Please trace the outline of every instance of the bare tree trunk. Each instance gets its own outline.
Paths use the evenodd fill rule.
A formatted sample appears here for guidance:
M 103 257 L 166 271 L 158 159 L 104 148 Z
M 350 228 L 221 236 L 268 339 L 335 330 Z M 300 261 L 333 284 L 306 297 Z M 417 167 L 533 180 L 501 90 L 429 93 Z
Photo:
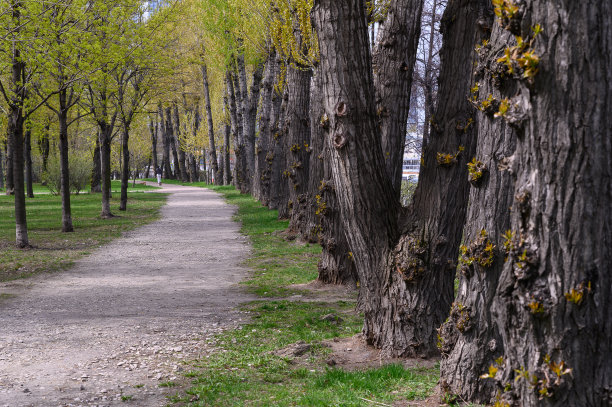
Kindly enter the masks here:
M 60 162 L 60 175 L 61 183 L 60 193 L 62 200 L 62 232 L 73 232 L 74 230 L 72 222 L 71 213 L 70 188 L 69 162 L 68 125 L 68 110 L 66 106 L 66 90 L 62 90 L 59 95 L 60 102 L 59 105 L 59 140 Z
M 38 142 L 39 150 L 41 155 L 42 161 L 42 173 L 47 172 L 47 166 L 50 149 L 49 137 L 50 125 L 48 121 L 44 127 L 40 138 Z
M 24 76 L 25 64 L 22 60 L 19 49 L 14 45 L 13 49 L 11 65 L 11 85 L 13 89 L 9 105 L 8 126 L 8 136 L 9 148 L 12 155 L 10 160 L 12 172 L 12 185 L 7 181 L 7 194 L 14 193 L 15 197 L 14 203 L 16 228 L 16 247 L 23 248 L 29 247 L 29 243 L 27 225 L 25 191 L 24 190 L 24 169 L 23 138 L 24 124 L 23 109 L 25 101 L 25 83 L 21 82 Z M 20 6 L 14 3 L 11 5 L 13 19 L 19 26 L 20 16 Z
M 14 187 L 14 172 L 13 149 L 12 144 L 10 141 L 12 137 L 10 133 L 7 133 L 6 154 L 6 189 L 5 191 L 6 195 L 14 195 L 15 192 Z
M 0 189 L 4 188 L 5 181 L 4 176 L 4 167 L 5 157 L 4 157 L 6 150 L 6 142 L 5 142 L 3 147 L 0 148 Z
M 235 74 L 233 77 L 233 85 L 232 89 L 234 94 L 234 99 L 236 107 L 236 131 L 234 137 L 235 160 L 234 181 L 236 188 L 242 192 L 246 190 L 246 150 L 244 138 L 244 109 L 245 103 L 243 99 L 246 97 L 242 93 L 239 74 Z M 244 81 L 246 84 L 246 76 Z
M 25 131 L 24 150 L 25 158 L 24 156 L 25 165 L 26 189 L 26 193 L 28 198 L 34 198 L 33 187 L 33 171 L 32 167 L 31 144 L 31 131 L 32 130 L 28 129 Z
M 165 118 L 163 109 L 161 103 L 158 106 L 158 111 L 159 123 L 158 123 L 161 139 L 163 142 L 163 156 L 162 163 L 163 177 L 167 179 L 173 179 L 172 171 L 170 163 L 170 138 L 168 134 L 168 127 L 167 123 L 168 117 Z
M 230 120 L 226 120 L 224 124 L 224 141 L 223 158 L 224 156 L 223 163 L 224 168 L 223 177 L 223 185 L 230 185 L 232 180 L 230 161 L 230 145 L 231 125 Z
M 289 230 L 297 235 L 302 235 L 306 230 L 305 208 L 309 203 L 308 198 L 310 150 L 310 86 L 312 71 L 303 67 L 288 66 L 287 78 L 288 98 L 285 120 L 285 125 L 288 130 L 287 137 L 289 153 L 286 170 L 289 181 L 289 207 L 291 208 Z
M 129 124 L 125 123 L 123 125 L 122 137 L 121 141 L 122 145 L 122 162 L 123 164 L 121 170 L 121 187 L 120 202 L 119 211 L 127 211 L 128 190 L 130 167 L 129 138 Z
M 392 182 L 398 201 L 401 193 L 402 168 L 413 74 L 421 28 L 421 14 L 423 6 L 423 0 L 394 0 L 390 6 L 385 19 L 380 25 L 378 43 L 373 52 L 374 84 L 376 92 L 376 106 L 380 124 L 383 153 L 385 157 L 387 172 Z
M 96 136 L 96 141 L 93 153 L 93 162 L 91 179 L 90 188 L 91 193 L 101 193 L 101 168 L 100 145 L 100 137 L 98 133 Z
M 174 148 L 173 153 L 175 160 L 175 172 L 176 178 L 184 182 L 188 182 L 188 177 L 186 164 L 185 153 L 181 145 L 181 141 L 180 118 L 178 109 L 178 105 L 175 103 L 173 106 L 173 120 Z
M 288 143 L 288 130 L 285 124 L 285 119 L 288 97 L 288 91 L 286 86 L 282 99 L 278 121 L 273 137 L 274 148 L 271 166 L 269 207 L 272 209 L 278 209 L 279 219 L 288 219 L 290 214 L 289 201 L 289 189 L 288 180 L 285 171 L 287 165 Z
M 265 153 L 262 174 L 263 178 L 262 183 L 262 197 L 261 201 L 264 206 L 270 207 L 271 201 L 272 186 L 274 162 L 279 160 L 275 155 L 275 149 L 277 136 L 280 132 L 281 123 L 279 121 L 281 118 L 281 110 L 283 99 L 283 94 L 275 87 L 272 94 L 270 117 L 269 124 L 269 136 L 267 142 L 267 147 Z M 280 57 L 277 55 L 274 62 L 276 74 L 280 71 L 281 62 Z
M 154 122 L 152 117 L 150 117 L 149 122 L 149 129 L 151 137 L 152 153 L 151 151 L 152 166 L 155 171 L 158 167 L 157 145 L 158 137 L 158 130 L 159 128 L 158 123 Z M 148 178 L 148 169 L 146 178 Z
M 255 150 L 256 128 L 257 113 L 259 104 L 261 86 L 264 67 L 263 62 L 255 67 L 252 76 L 252 81 L 247 107 L 245 110 L 244 119 L 244 135 L 246 152 L 247 178 L 248 182 L 247 187 L 248 192 L 250 193 L 252 189 L 253 179 L 255 172 Z
M 100 130 L 100 151 L 101 163 L 102 205 L 101 218 L 106 219 L 114 217 L 110 209 L 111 189 L 111 148 L 112 126 L 104 122 L 99 122 Z
M 612 402 L 612 365 L 609 361 L 612 350 L 612 264 L 612 218 L 609 213 L 612 206 L 612 87 L 612 63 L 610 59 L 612 44 L 612 4 L 606 0 L 552 3 L 526 0 L 516 15 L 499 20 L 503 26 L 528 44 L 517 44 L 522 60 L 508 61 L 515 73 L 505 72 L 518 89 L 503 101 L 497 116 L 519 129 L 517 149 L 510 161 L 516 181 L 510 219 L 511 243 L 493 301 L 492 311 L 504 342 L 504 357 L 500 385 L 509 384 L 508 397 L 525 406 L 609 406 Z M 505 57 L 504 50 L 500 48 L 490 61 Z M 540 27 L 544 30 L 532 42 Z
M 402 326 L 394 325 L 393 314 L 396 301 L 388 302 L 389 295 L 385 295 L 386 282 L 397 273 L 388 260 L 399 236 L 397 221 L 399 207 L 392 185 L 386 171 L 376 120 L 371 60 L 369 49 L 364 1 L 356 0 L 341 2 L 330 0 L 318 0 L 313 7 L 313 21 L 318 34 L 321 62 L 320 68 L 322 76 L 324 105 L 327 125 L 326 140 L 329 147 L 329 159 L 335 186 L 344 186 L 336 189 L 341 217 L 358 271 L 365 316 L 364 334 L 369 343 L 399 353 L 400 349 L 394 349 L 394 339 L 393 330 Z
M 309 202 L 310 206 L 307 213 L 308 233 L 312 238 L 316 238 L 322 247 L 322 252 L 318 267 L 318 280 L 327 284 L 339 284 L 356 286 L 357 275 L 354 263 L 350 255 L 350 251 L 341 222 L 329 161 L 326 157 L 327 152 L 325 142 L 326 132 L 323 126 L 326 126 L 324 118 L 325 112 L 323 105 L 321 72 L 317 72 L 311 83 L 311 146 L 312 150 L 311 154 L 309 188 L 310 193 Z
M 438 297 L 439 289 L 447 296 L 448 289 L 444 284 L 448 276 L 435 273 L 424 275 L 427 264 L 423 258 L 428 254 L 422 238 L 403 232 L 398 219 L 402 213 L 397 196 L 387 172 L 377 124 L 364 1 L 335 2 L 331 0 L 318 0 L 313 9 L 313 19 L 318 32 L 327 131 L 326 140 L 329 148 L 332 173 L 336 190 L 340 215 L 356 266 L 360 284 L 360 298 L 365 316 L 364 334 L 368 342 L 392 355 L 425 357 L 437 354 L 435 329 L 443 320 L 450 305 Z M 448 275 L 448 264 L 439 264 L 440 269 L 444 268 Z M 405 101 L 397 100 L 395 104 L 402 106 Z M 392 7 L 403 7 L 398 3 L 392 3 Z
M 207 67 L 203 63 L 201 66 L 201 70 L 203 81 L 203 88 L 205 99 L 205 107 L 207 122 L 209 142 L 210 166 L 215 175 L 215 185 L 222 185 L 222 178 L 219 172 L 219 167 L 217 159 L 217 151 L 215 143 L 215 136 L 210 95 L 208 78 Z
M 269 173 L 267 173 L 267 168 L 266 159 L 271 152 L 270 149 L 272 133 L 271 122 L 272 106 L 272 102 L 274 91 L 274 84 L 277 66 L 276 62 L 276 53 L 273 49 L 268 56 L 268 61 L 266 65 L 262 87 L 261 110 L 259 120 L 259 135 L 255 151 L 255 164 L 253 182 L 252 194 L 254 198 L 263 203 L 269 183 Z

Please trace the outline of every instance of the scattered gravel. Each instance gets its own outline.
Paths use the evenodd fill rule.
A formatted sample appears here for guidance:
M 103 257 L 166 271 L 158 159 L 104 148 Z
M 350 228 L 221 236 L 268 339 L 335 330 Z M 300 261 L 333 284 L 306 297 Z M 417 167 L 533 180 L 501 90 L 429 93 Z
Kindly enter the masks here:
M 45 406 L 162 406 L 166 404 L 166 395 L 176 393 L 177 387 L 159 387 L 162 382 L 181 381 L 181 373 L 190 369 L 188 361 L 205 357 L 217 349 L 213 336 L 226 329 L 239 327 L 249 317 L 236 309 L 239 304 L 253 299 L 235 285 L 247 274 L 240 264 L 248 254 L 249 248 L 236 223 L 231 220 L 235 208 L 226 204 L 220 196 L 208 190 L 192 187 L 168 186 L 162 191 L 172 193 L 162 211 L 162 219 L 134 231 L 80 260 L 68 271 L 54 275 L 0 284 L 0 293 L 17 294 L 0 301 L 0 407 Z

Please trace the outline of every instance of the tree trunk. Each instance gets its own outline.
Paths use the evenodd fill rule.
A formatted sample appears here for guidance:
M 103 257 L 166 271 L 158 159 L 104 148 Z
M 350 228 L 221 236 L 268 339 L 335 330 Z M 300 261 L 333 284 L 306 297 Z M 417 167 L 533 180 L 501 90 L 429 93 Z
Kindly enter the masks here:
M 31 130 L 27 129 L 25 132 L 24 149 L 25 158 L 24 156 L 25 166 L 25 172 L 27 191 L 27 198 L 34 198 L 33 187 L 33 171 L 32 167 L 31 144 Z
M 266 177 L 270 177 L 267 171 L 266 159 L 270 151 L 271 128 L 272 100 L 274 92 L 274 83 L 276 75 L 276 53 L 273 49 L 269 55 L 265 70 L 262 88 L 261 111 L 259 119 L 259 135 L 255 152 L 255 164 L 253 182 L 252 194 L 254 198 L 263 203 L 269 181 Z
M 114 217 L 110 209 L 111 189 L 111 148 L 112 126 L 111 126 L 103 121 L 99 123 L 100 129 L 99 135 L 100 139 L 101 176 L 102 192 L 102 207 L 101 218 L 106 219 Z
M 39 150 L 41 155 L 42 161 L 42 173 L 47 172 L 47 166 L 50 149 L 49 137 L 50 125 L 48 121 L 44 128 L 42 134 L 38 142 Z
M 297 67 L 289 66 L 287 74 L 288 100 L 285 121 L 285 125 L 288 130 L 287 137 L 289 154 L 285 171 L 289 180 L 289 205 L 291 209 L 289 231 L 298 235 L 302 235 L 306 232 L 305 216 L 306 206 L 310 204 L 308 199 L 310 150 L 310 86 L 312 71 L 303 67 Z
M 494 297 L 492 311 L 504 342 L 502 385 L 508 383 L 511 387 L 507 395 L 525 406 L 610 406 L 612 402 L 612 340 L 612 254 L 612 218 L 609 213 L 612 206 L 612 87 L 612 63 L 610 59 L 612 44 L 612 4 L 606 0 L 593 0 L 585 2 L 540 2 L 526 0 L 513 20 L 499 20 L 527 44 L 510 80 L 519 88 L 507 103 L 508 111 L 499 113 L 503 120 L 521 129 L 512 166 L 516 179 L 510 222 L 512 241 Z M 539 26 L 543 32 L 530 44 Z M 501 49 L 492 59 L 505 57 Z
M 62 232 L 73 232 L 74 230 L 71 217 L 70 184 L 69 162 L 68 125 L 68 110 L 66 106 L 66 96 L 67 90 L 62 90 L 59 95 L 60 102 L 59 105 L 59 113 L 58 117 L 59 123 L 59 140 L 60 162 L 60 193 L 62 201 Z
M 283 95 L 278 122 L 273 137 L 274 148 L 273 157 L 271 165 L 270 186 L 270 193 L 269 208 L 278 210 L 279 219 L 288 219 L 290 214 L 289 201 L 289 189 L 288 180 L 285 171 L 287 165 L 288 143 L 287 139 L 288 135 L 288 131 L 285 121 L 285 115 L 287 106 L 288 94 L 287 86 L 285 86 L 285 90 Z
M 229 121 L 230 120 L 226 120 L 224 127 L 224 144 L 223 155 L 224 157 L 223 162 L 224 168 L 223 185 L 230 185 L 232 180 L 231 172 L 230 155 L 230 145 L 231 125 Z
M 246 151 L 244 143 L 244 122 L 243 118 L 244 114 L 244 105 L 242 92 L 240 85 L 239 75 L 235 74 L 233 77 L 232 91 L 234 95 L 233 100 L 235 101 L 236 111 L 236 130 L 234 136 L 235 162 L 234 181 L 236 188 L 242 192 L 246 190 L 245 182 L 246 184 Z
M 178 108 L 178 104 L 173 104 L 173 131 L 174 139 L 173 150 L 173 154 L 175 162 L 175 173 L 176 179 L 179 179 L 184 182 L 188 182 L 188 177 L 186 165 L 185 153 L 181 145 L 181 139 L 180 120 Z
M 6 195 L 14 195 L 15 191 L 14 186 L 14 170 L 13 151 L 13 147 L 11 141 L 11 136 L 10 132 L 11 130 L 7 128 L 8 132 L 7 131 L 6 156 L 6 187 L 5 191 Z
M 432 163 L 435 151 L 439 146 L 438 139 L 441 129 L 453 125 L 445 119 L 444 109 L 460 107 L 456 129 L 471 139 L 479 138 L 476 153 L 470 153 L 470 143 L 466 144 L 462 155 L 468 160 L 473 157 L 469 173 L 465 173 L 450 185 L 464 184 L 468 178 L 472 184 L 460 258 L 459 288 L 452 306 L 450 316 L 439 331 L 438 343 L 442 354 L 441 387 L 449 396 L 486 403 L 493 402 L 495 383 L 479 378 L 503 352 L 503 347 L 490 316 L 491 301 L 503 262 L 503 255 L 487 246 L 489 242 L 497 247 L 503 247 L 503 234 L 508 225 L 507 208 L 511 205 L 512 181 L 509 173 L 499 169 L 503 159 L 513 154 L 516 140 L 514 132 L 498 120 L 494 120 L 492 110 L 474 115 L 474 121 L 468 123 L 461 111 L 471 113 L 466 107 L 466 100 L 491 94 L 498 98 L 500 93 L 493 85 L 494 62 L 485 68 L 481 61 L 474 79 L 471 68 L 481 55 L 486 55 L 491 46 L 503 48 L 508 38 L 499 38 L 495 29 L 488 46 L 479 48 L 478 54 L 473 54 L 474 45 L 490 39 L 488 32 L 492 26 L 492 7 L 487 0 L 471 0 L 449 4 L 442 21 L 444 39 L 438 107 L 432 122 L 430 140 L 425 153 Z M 451 243 L 455 248 L 462 232 L 447 227 L 458 223 L 449 221 L 448 216 L 440 219 L 446 223 L 447 238 L 446 249 Z M 457 202 L 464 203 L 463 192 L 457 198 L 444 197 L 456 207 Z M 449 214 L 454 219 L 462 219 L 461 213 Z M 419 201 L 422 206 L 430 205 L 426 199 Z M 454 250 L 448 257 L 454 259 L 458 256 Z M 445 183 L 441 190 L 449 189 Z
M 93 162 L 91 179 L 91 183 L 90 187 L 91 193 L 101 193 L 101 167 L 100 144 L 100 137 L 98 133 L 96 137 L 96 142 L 93 154 Z
M 215 185 L 222 185 L 222 180 L 217 159 L 217 151 L 215 143 L 215 136 L 210 94 L 207 69 L 206 65 L 202 64 L 201 66 L 201 70 L 203 82 L 203 88 L 205 99 L 205 107 L 207 123 L 209 142 L 210 162 L 210 166 L 215 175 L 214 174 L 215 181 Z
M 0 148 L 0 189 L 4 188 L 5 181 L 4 176 L 4 167 L 5 157 L 4 157 L 6 150 L 6 141 L 3 148 Z
M 326 117 L 326 142 L 330 149 L 329 159 L 335 185 L 343 188 L 336 188 L 341 217 L 352 254 L 358 271 L 365 316 L 364 335 L 369 343 L 395 354 L 407 354 L 402 338 L 404 324 L 411 316 L 401 313 L 407 302 L 404 298 L 395 297 L 388 291 L 394 280 L 402 277 L 390 260 L 393 249 L 399 237 L 397 218 L 400 209 L 390 180 L 387 174 L 376 121 L 373 80 L 366 21 L 366 9 L 364 0 L 353 0 L 342 2 L 331 0 L 320 0 L 315 2 L 313 10 L 313 21 L 317 31 L 321 56 L 321 67 L 324 105 Z M 400 349 L 395 345 L 399 335 Z
M 122 145 L 122 153 L 121 184 L 120 204 L 119 209 L 121 211 L 126 211 L 127 209 L 128 192 L 129 182 L 130 164 L 129 141 L 129 124 L 124 122 L 123 126 L 122 137 L 121 141 Z
M 377 46 L 373 51 L 374 84 L 376 92 L 376 104 L 377 112 L 380 122 L 382 145 L 387 171 L 395 190 L 395 196 L 399 201 L 401 193 L 402 169 L 411 92 L 412 86 L 412 78 L 421 28 L 421 16 L 423 5 L 423 0 L 394 0 L 390 5 L 386 18 L 380 25 Z
M 151 137 L 152 153 L 151 152 L 152 166 L 155 172 L 158 167 L 157 145 L 158 137 L 158 130 L 159 128 L 158 123 L 154 122 L 152 116 L 149 120 L 149 129 Z M 147 171 L 147 179 L 148 177 L 148 169 Z
M 318 267 L 318 280 L 327 284 L 338 284 L 355 286 L 358 278 L 341 222 L 329 161 L 325 155 L 330 153 L 326 150 L 325 140 L 326 134 L 324 127 L 326 125 L 324 119 L 325 111 L 323 106 L 321 73 L 319 70 L 313 78 L 311 85 L 311 154 L 309 188 L 310 193 L 309 202 L 310 206 L 307 215 L 307 219 L 310 235 L 317 238 L 319 243 L 322 247 L 322 252 Z
M 164 118 L 164 111 L 160 102 L 158 106 L 159 127 L 161 138 L 163 142 L 163 156 L 162 163 L 163 177 L 167 179 L 173 179 L 172 170 L 170 164 L 170 138 L 168 134 L 168 127 L 167 123 L 168 117 Z
M 26 206 L 24 184 L 24 172 L 23 135 L 24 127 L 23 108 L 25 97 L 25 93 L 21 81 L 25 67 L 25 64 L 21 61 L 19 49 L 14 48 L 12 62 L 12 77 L 13 97 L 9 106 L 8 129 L 8 138 L 10 150 L 12 154 L 12 181 L 15 183 L 11 189 L 15 196 L 14 204 L 15 210 L 16 232 L 16 244 L 18 248 L 24 248 L 29 247 L 26 212 Z M 13 5 L 13 17 L 19 19 L 19 8 Z M 7 183 L 7 194 L 10 193 L 8 182 Z

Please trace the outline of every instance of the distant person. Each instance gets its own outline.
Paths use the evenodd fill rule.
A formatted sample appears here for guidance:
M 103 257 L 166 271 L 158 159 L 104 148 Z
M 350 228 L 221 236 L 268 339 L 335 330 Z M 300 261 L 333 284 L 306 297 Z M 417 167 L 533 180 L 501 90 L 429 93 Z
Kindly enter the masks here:
M 161 186 L 162 184 L 161 179 L 162 181 L 162 176 L 163 172 L 161 168 L 159 166 L 155 169 L 155 173 L 157 178 L 158 185 Z

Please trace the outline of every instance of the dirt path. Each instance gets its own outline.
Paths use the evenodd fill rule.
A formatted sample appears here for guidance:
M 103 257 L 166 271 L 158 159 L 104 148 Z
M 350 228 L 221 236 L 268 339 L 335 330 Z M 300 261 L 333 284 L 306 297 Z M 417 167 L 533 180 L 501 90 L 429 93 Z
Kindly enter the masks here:
M 236 285 L 247 273 L 239 264 L 248 254 L 249 247 L 231 219 L 234 209 L 211 191 L 195 187 L 167 186 L 163 191 L 172 193 L 159 221 L 133 231 L 78 262 L 71 270 L 53 276 L 0 284 L 0 318 L 0 406 L 161 406 L 165 405 L 165 395 L 176 390 L 158 385 L 180 378 L 180 371 L 190 368 L 182 361 L 203 357 L 214 349 L 214 343 L 207 339 L 220 330 L 240 324 L 245 316 L 235 309 L 239 303 L 250 300 Z

